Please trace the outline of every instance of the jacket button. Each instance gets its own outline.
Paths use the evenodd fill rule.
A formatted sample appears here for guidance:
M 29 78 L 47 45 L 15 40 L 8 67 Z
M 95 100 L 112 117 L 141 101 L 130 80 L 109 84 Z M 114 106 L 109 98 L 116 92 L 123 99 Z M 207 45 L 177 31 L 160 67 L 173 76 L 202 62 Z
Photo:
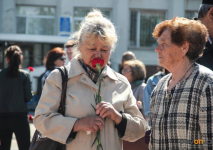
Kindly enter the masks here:
M 82 77 L 82 81 L 86 81 L 86 78 L 84 77 Z

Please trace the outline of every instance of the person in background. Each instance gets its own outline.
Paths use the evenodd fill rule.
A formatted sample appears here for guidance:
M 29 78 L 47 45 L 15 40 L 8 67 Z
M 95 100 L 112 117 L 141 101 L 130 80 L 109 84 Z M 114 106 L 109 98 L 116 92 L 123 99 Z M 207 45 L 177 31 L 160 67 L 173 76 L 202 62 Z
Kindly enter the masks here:
M 69 61 L 72 61 L 70 60 L 74 57 L 73 52 L 72 52 L 74 47 L 77 46 L 78 42 L 77 39 L 72 39 L 68 41 L 65 45 L 67 56 Z
M 158 54 L 159 64 L 170 72 L 170 73 L 162 78 L 158 83 L 154 89 L 151 96 L 150 114 L 151 118 L 151 127 L 152 131 L 151 138 L 151 145 L 150 149 L 154 150 L 159 149 L 171 149 L 184 150 L 188 149 L 195 150 L 213 149 L 212 142 L 213 130 L 212 126 L 213 126 L 213 71 L 203 66 L 196 63 L 195 62 L 202 54 L 207 40 L 208 32 L 206 27 L 201 22 L 184 18 L 175 17 L 171 20 L 167 20 L 160 23 L 156 26 L 153 33 L 153 37 L 157 39 L 158 45 L 155 50 Z M 203 140 L 203 144 L 195 144 L 194 142 L 201 139 Z
M 65 50 L 64 52 L 63 48 L 59 47 L 56 47 L 54 48 L 48 52 L 44 59 L 44 63 L 46 68 L 46 71 L 39 76 L 37 84 L 37 89 L 36 96 L 37 94 L 38 98 L 40 98 L 45 80 L 47 78 L 51 71 L 53 71 L 55 68 L 60 67 L 65 65 L 66 56 L 65 55 Z
M 150 100 L 151 94 L 153 90 L 159 81 L 165 74 L 166 70 L 162 67 L 160 67 L 160 69 L 157 73 L 152 76 L 148 78 L 146 85 L 143 92 L 143 102 L 144 114 L 146 119 L 149 123 L 150 126 Z
M 203 56 L 198 59 L 197 62 L 198 63 L 212 70 L 213 70 L 213 0 L 203 0 L 198 12 L 198 20 L 199 20 L 205 25 L 208 30 L 209 34 L 208 36 L 208 40 L 205 46 L 206 47 L 203 53 Z
M 5 51 L 6 60 L 8 67 L 1 70 L 0 75 L 0 144 L 0 150 L 10 150 L 11 141 L 13 132 L 15 134 L 19 150 L 28 150 L 30 143 L 30 132 L 27 114 L 28 114 L 28 111 L 26 103 L 30 101 L 32 97 L 31 83 L 29 73 L 21 69 L 21 64 L 23 60 L 23 56 L 20 47 L 16 45 L 13 45 L 8 48 Z
M 115 28 L 111 21 L 104 17 L 100 11 L 96 9 L 90 11 L 80 25 L 78 39 L 79 43 L 77 48 L 79 54 L 75 56 L 67 66 L 68 76 L 65 117 L 58 112 L 58 108 L 62 90 L 61 83 L 62 81 L 60 72 L 56 69 L 47 77 L 40 100 L 36 109 L 34 123 L 35 127 L 45 136 L 66 145 L 67 150 L 97 150 L 97 142 L 92 146 L 98 131 L 100 130 L 100 138 L 102 146 L 104 150 L 123 150 L 122 146 L 123 140 L 134 141 L 144 136 L 146 127 L 146 122 L 137 107 L 135 99 L 131 90 L 131 87 L 127 79 L 122 75 L 111 69 L 107 64 L 111 54 L 115 48 L 117 40 L 117 36 Z M 100 75 L 103 77 L 101 81 L 101 89 L 102 101 L 96 105 L 94 96 L 98 91 L 98 86 L 100 81 L 98 81 L 99 75 L 97 68 L 94 68 L 92 62 L 97 59 L 103 62 Z M 95 106 L 96 112 L 91 105 L 91 104 Z M 92 132 L 87 135 L 87 131 Z
M 145 82 L 146 74 L 146 70 L 145 66 L 142 61 L 136 60 L 129 60 L 124 62 L 124 67 L 122 71 L 122 73 L 127 79 L 131 85 L 131 88 L 133 92 L 133 94 L 137 101 L 137 105 L 140 110 L 142 114 L 144 114 L 143 105 L 143 92 L 146 85 L 144 82 Z
M 131 85 L 131 88 L 133 92 L 133 94 L 137 102 L 137 105 L 139 109 L 143 115 L 143 116 L 146 120 L 144 113 L 143 104 L 143 92 L 146 85 L 144 82 L 145 82 L 146 74 L 146 69 L 144 64 L 140 61 L 135 59 L 136 60 L 129 60 L 124 62 L 123 67 L 122 73 L 127 79 Z M 145 144 L 145 137 L 144 137 L 134 142 L 123 141 L 123 146 L 124 150 L 134 149 L 135 150 L 147 150 L 148 148 L 148 144 Z
M 125 61 L 131 60 L 135 60 L 136 58 L 135 54 L 133 52 L 129 51 L 128 51 L 124 53 L 123 53 L 121 62 L 123 63 L 119 66 L 119 73 L 122 73 L 123 66 Z

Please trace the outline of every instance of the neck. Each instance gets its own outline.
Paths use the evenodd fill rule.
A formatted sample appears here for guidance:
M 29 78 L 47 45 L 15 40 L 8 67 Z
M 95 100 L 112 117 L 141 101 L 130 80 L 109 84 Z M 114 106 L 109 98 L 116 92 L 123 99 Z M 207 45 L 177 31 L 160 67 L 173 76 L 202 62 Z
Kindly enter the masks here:
M 177 83 L 182 81 L 189 76 L 192 70 L 192 64 L 194 63 L 190 62 L 186 57 L 182 60 L 184 61 L 182 61 L 176 65 L 172 66 L 171 69 L 168 69 L 171 74 L 172 72 L 172 77 L 170 81 L 169 80 L 169 85 L 168 89 L 170 89 L 176 85 Z

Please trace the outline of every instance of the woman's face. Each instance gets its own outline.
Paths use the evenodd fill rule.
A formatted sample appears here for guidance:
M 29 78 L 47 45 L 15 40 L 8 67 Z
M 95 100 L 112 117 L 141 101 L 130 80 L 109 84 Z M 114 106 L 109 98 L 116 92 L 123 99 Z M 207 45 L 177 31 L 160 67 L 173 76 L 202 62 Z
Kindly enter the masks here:
M 95 58 L 100 58 L 104 60 L 104 63 L 101 69 L 105 67 L 108 61 L 110 56 L 111 46 L 101 42 L 101 41 L 97 38 L 92 41 L 91 39 L 86 39 L 82 42 L 79 43 L 79 49 L 81 53 L 82 57 L 83 60 L 86 65 L 92 70 L 96 72 L 97 72 L 97 69 L 92 67 L 91 59 L 92 61 Z
M 181 61 L 182 61 L 184 56 L 185 56 L 182 52 L 182 47 L 179 47 L 172 43 L 171 40 L 171 31 L 169 30 L 165 30 L 158 39 L 158 45 L 155 50 L 158 54 L 159 63 L 160 65 L 168 70 L 170 70 L 170 68 L 172 68 Z
M 56 60 L 55 60 L 54 64 L 56 65 L 54 66 L 60 67 L 65 65 L 66 58 L 64 54 L 63 56 L 59 58 Z
M 131 67 L 127 65 L 126 64 L 122 71 L 122 74 L 127 78 L 130 83 L 133 82 L 134 79 L 132 73 Z

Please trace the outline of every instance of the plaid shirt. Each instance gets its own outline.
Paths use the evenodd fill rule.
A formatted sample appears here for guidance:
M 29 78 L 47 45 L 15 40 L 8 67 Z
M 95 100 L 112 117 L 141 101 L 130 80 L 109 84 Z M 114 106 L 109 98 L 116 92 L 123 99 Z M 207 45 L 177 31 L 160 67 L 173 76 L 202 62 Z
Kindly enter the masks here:
M 151 99 L 151 123 L 152 127 L 151 144 L 151 150 L 186 150 L 190 149 L 195 150 L 212 150 L 213 137 L 213 72 L 210 70 L 200 65 L 196 64 L 194 69 L 190 75 L 183 81 L 177 84 L 170 92 L 171 96 L 166 98 L 167 90 L 167 86 L 169 81 L 171 77 L 171 73 L 161 79 L 155 88 L 152 94 Z M 194 141 L 197 140 L 203 140 L 203 144 L 197 144 L 202 141 Z

